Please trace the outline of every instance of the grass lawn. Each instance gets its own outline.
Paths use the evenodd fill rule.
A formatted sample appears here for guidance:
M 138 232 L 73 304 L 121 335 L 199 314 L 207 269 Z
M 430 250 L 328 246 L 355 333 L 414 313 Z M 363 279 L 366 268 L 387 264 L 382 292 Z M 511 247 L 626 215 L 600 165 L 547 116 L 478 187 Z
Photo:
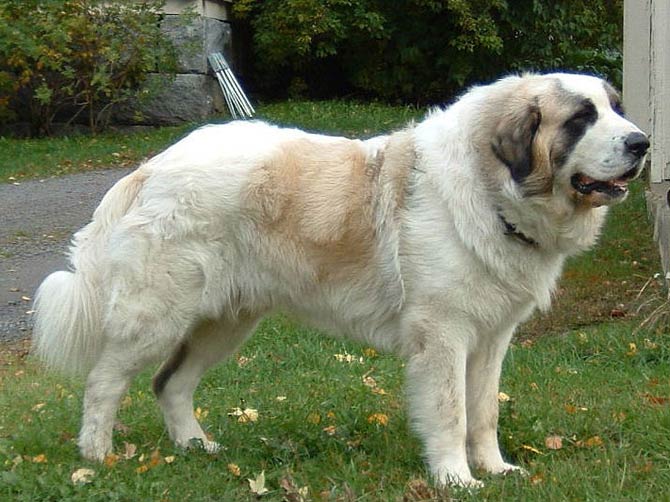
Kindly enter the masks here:
M 670 501 L 670 337 L 662 328 L 638 330 L 640 323 L 662 299 L 663 291 L 652 275 L 660 271 L 639 181 L 629 200 L 614 209 L 598 248 L 570 262 L 550 314 L 538 315 L 522 328 L 506 360 L 502 383 L 500 439 L 508 458 L 528 469 L 530 477 L 488 477 L 485 487 L 473 493 L 459 491 L 435 492 L 428 481 L 418 441 L 408 428 L 401 360 L 358 345 L 322 337 L 280 316 L 267 320 L 238 356 L 207 374 L 195 398 L 199 419 L 225 449 L 216 455 L 178 450 L 168 440 L 150 385 L 150 372 L 140 376 L 124 400 L 115 437 L 115 454 L 104 466 L 81 461 L 75 443 L 81 414 L 82 382 L 46 373 L 26 355 L 27 343 L 0 349 L 0 500 L 255 501 L 248 478 L 256 481 L 263 472 L 265 493 L 260 500 L 418 501 L 425 500 L 624 501 Z M 184 134 L 189 128 L 169 128 L 132 134 L 25 141 L 0 139 L 0 179 L 18 182 L 25 178 L 118 164 L 132 164 Z M 321 103 L 299 102 L 259 107 L 262 118 L 316 130 L 363 136 L 398 127 L 422 113 L 414 109 L 335 102 Z M 258 411 L 257 421 L 241 419 L 232 414 L 236 408 Z M 90 469 L 87 483 L 73 484 L 72 474 L 85 474 Z

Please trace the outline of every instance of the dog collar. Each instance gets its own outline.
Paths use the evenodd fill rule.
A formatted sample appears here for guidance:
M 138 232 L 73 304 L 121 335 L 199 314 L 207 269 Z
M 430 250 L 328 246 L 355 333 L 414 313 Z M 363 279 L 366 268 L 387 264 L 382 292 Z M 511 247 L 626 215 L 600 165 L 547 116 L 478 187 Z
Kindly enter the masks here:
M 517 230 L 515 225 L 507 221 L 501 213 L 498 213 L 498 215 L 505 228 L 505 235 L 511 236 L 530 246 L 534 247 L 538 247 L 540 245 L 535 240 L 529 237 L 523 233 Z

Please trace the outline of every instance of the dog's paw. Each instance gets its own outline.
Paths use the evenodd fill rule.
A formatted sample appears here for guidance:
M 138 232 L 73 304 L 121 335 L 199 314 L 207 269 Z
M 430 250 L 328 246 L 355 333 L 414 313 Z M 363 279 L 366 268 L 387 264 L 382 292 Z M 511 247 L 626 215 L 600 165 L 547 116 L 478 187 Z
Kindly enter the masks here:
M 95 462 L 103 462 L 108 455 L 112 453 L 112 442 L 103 438 L 80 438 L 78 443 L 81 456 L 87 460 Z
M 485 486 L 482 482 L 474 478 L 468 470 L 464 469 L 458 471 L 450 469 L 440 468 L 434 475 L 436 482 L 439 486 L 445 486 L 458 487 L 468 489 L 477 489 Z
M 486 471 L 491 474 L 498 474 L 507 475 L 512 474 L 524 476 L 528 476 L 528 471 L 521 467 L 511 464 L 505 462 L 501 462 L 494 465 L 481 467 Z
M 210 454 L 214 454 L 219 452 L 223 448 L 220 444 L 214 441 L 211 441 L 207 439 L 197 438 L 191 438 L 184 446 L 188 449 L 200 449 Z

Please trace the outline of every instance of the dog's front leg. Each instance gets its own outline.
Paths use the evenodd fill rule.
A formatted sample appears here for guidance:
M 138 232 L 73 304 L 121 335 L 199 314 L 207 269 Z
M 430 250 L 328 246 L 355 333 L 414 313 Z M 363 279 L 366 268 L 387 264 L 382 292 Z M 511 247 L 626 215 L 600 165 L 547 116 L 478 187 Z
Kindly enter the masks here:
M 466 365 L 468 332 L 444 326 L 439 329 L 440 333 L 431 332 L 424 337 L 417 352 L 411 356 L 407 365 L 408 392 L 411 416 L 414 427 L 425 443 L 427 461 L 431 472 L 438 484 L 448 484 L 468 487 L 479 486 L 480 482 L 474 479 L 468 465 L 466 453 L 467 426 L 466 421 Z
M 468 458 L 473 466 L 494 474 L 525 470 L 504 461 L 500 451 L 497 437 L 498 411 L 498 400 L 499 382 L 503 360 L 514 330 L 508 330 L 501 334 L 479 338 L 468 359 L 466 387 L 467 391 L 467 442 Z

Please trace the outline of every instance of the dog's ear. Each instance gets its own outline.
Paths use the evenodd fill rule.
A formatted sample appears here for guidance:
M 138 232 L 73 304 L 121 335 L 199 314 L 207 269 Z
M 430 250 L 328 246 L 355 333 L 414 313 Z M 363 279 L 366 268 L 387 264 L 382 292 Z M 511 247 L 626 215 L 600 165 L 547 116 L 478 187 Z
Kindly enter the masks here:
M 509 168 L 512 178 L 517 182 L 521 182 L 532 172 L 533 164 L 533 142 L 541 121 L 541 113 L 539 107 L 534 104 L 525 104 L 505 116 L 499 123 L 494 135 L 491 146 L 495 156 Z

